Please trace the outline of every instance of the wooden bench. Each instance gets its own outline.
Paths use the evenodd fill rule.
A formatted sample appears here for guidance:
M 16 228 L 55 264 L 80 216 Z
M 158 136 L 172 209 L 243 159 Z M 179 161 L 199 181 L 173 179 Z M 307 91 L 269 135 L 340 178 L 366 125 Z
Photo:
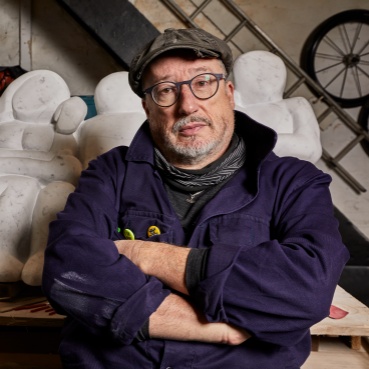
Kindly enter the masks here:
M 369 350 L 368 346 L 369 328 L 369 308 L 363 304 L 339 286 L 337 286 L 332 304 L 348 312 L 348 313 L 343 319 L 336 319 L 326 318 L 311 328 L 312 340 L 312 351 L 309 357 L 301 369 L 369 369 Z
M 336 319 L 326 318 L 312 327 L 311 331 L 313 342 L 313 351 L 318 351 L 319 347 L 319 340 L 320 336 L 327 336 L 348 337 L 350 340 L 351 349 L 358 350 L 362 347 L 362 337 L 369 337 L 369 308 L 339 286 L 337 286 L 334 296 L 332 304 L 348 312 L 348 313 L 343 319 Z
M 61 329 L 63 325 L 65 317 L 57 314 L 48 315 L 51 313 L 43 310 L 35 311 L 35 306 L 47 304 L 45 297 L 26 297 L 22 298 L 17 298 L 10 302 L 4 301 L 0 301 L 0 369 L 18 368 L 27 369 L 61 369 L 62 367 L 58 353 Z M 23 310 L 13 310 L 23 306 L 29 306 L 33 303 L 33 308 L 27 308 Z
M 40 327 L 62 327 L 65 317 L 58 314 L 46 312 L 44 310 L 32 311 L 38 308 L 38 305 L 44 305 L 48 303 L 45 297 L 39 296 L 41 297 L 27 297 L 16 299 L 10 302 L 4 301 L 0 302 L 0 326 L 17 326 Z M 24 310 L 20 308 L 25 307 Z

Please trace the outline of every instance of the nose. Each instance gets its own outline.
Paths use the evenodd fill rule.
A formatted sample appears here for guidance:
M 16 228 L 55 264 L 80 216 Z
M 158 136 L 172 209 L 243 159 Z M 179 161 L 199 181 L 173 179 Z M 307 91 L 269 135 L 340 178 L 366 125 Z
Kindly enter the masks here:
M 180 114 L 183 115 L 188 115 L 192 114 L 198 110 L 198 104 L 199 100 L 195 97 L 190 89 L 190 87 L 187 83 L 186 85 L 182 85 L 181 88 L 180 95 L 178 101 L 178 109 Z

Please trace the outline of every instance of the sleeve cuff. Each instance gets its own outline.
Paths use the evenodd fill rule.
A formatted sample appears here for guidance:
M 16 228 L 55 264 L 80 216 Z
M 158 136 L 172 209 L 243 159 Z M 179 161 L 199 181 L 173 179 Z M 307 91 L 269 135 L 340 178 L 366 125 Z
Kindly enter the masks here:
M 185 281 L 187 289 L 190 294 L 197 286 L 199 282 L 205 278 L 206 269 L 209 249 L 204 248 L 202 249 L 191 249 L 191 250 L 188 256 L 185 273 Z
M 149 328 L 149 321 L 148 319 L 137 333 L 136 338 L 137 341 L 144 341 L 150 339 Z

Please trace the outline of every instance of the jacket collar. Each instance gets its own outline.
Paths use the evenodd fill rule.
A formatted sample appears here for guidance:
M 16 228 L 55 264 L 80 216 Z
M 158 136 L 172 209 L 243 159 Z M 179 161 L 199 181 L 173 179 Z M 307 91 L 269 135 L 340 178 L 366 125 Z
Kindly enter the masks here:
M 236 125 L 235 132 L 245 140 L 248 160 L 249 164 L 251 162 L 257 168 L 263 160 L 268 156 L 275 146 L 277 139 L 277 135 L 275 131 L 268 127 L 262 124 L 257 122 L 244 113 L 235 110 L 235 117 Z

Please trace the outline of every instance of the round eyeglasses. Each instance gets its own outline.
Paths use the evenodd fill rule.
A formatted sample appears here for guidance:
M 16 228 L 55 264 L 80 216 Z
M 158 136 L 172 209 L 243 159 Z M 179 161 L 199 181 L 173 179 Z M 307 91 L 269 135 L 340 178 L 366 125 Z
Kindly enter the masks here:
M 180 94 L 181 86 L 187 84 L 195 97 L 201 100 L 205 100 L 214 96 L 217 92 L 219 88 L 219 81 L 226 78 L 225 74 L 204 73 L 196 76 L 189 80 L 178 82 L 165 81 L 156 84 L 143 91 L 144 94 L 150 94 L 153 100 L 158 106 L 165 107 L 170 107 L 176 103 Z

